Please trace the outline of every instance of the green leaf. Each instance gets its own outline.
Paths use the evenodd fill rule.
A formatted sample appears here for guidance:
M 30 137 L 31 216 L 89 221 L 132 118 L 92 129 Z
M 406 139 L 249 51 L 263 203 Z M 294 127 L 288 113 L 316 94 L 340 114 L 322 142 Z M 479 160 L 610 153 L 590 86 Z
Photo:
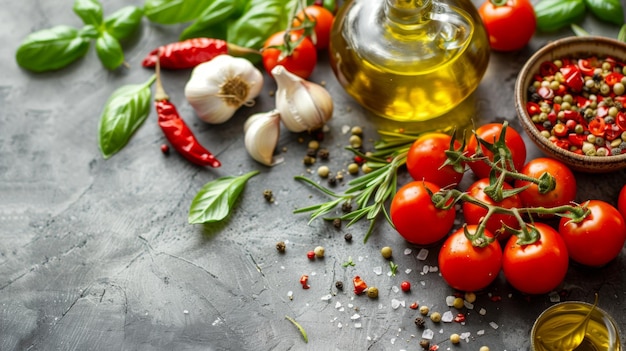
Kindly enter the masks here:
M 291 317 L 287 316 L 284 317 L 289 320 L 300 332 L 302 336 L 305 343 L 308 343 L 308 337 L 306 332 L 302 326 Z
M 100 60 L 105 67 L 110 70 L 113 70 L 123 64 L 124 60 L 124 54 L 121 46 L 118 40 L 110 34 L 104 30 L 96 40 L 96 48 L 97 54 Z
M 101 3 L 97 0 L 75 0 L 73 7 L 73 11 L 82 19 L 83 23 L 87 25 L 89 24 L 93 25 L 97 27 L 102 23 L 103 17 L 103 8 Z
M 142 9 L 135 6 L 127 6 L 120 9 L 104 19 L 105 30 L 118 40 L 124 39 L 131 35 L 139 26 L 143 17 L 143 13 Z
M 85 55 L 89 49 L 90 39 L 84 32 L 72 27 L 61 25 L 32 33 L 26 37 L 19 47 L 16 53 L 16 62 L 23 68 L 36 72 L 41 72 L 59 69 L 64 67 Z
M 99 132 L 99 145 L 104 158 L 107 159 L 122 149 L 127 143 L 136 130 L 143 124 L 150 112 L 151 92 L 150 88 L 156 77 L 152 76 L 146 83 L 142 84 L 121 86 L 109 98 L 100 117 Z
M 271 35 L 286 28 L 290 10 L 285 4 L 285 0 L 250 0 L 250 1 L 243 14 L 228 27 L 227 37 L 229 42 L 243 47 L 255 49 L 260 49 L 263 45 L 266 39 Z
M 626 24 L 622 25 L 618 34 L 617 39 L 618 40 L 622 42 L 626 42 Z
M 581 19 L 586 14 L 586 8 L 584 0 L 543 0 L 534 6 L 537 22 L 537 27 L 540 31 L 547 32 L 551 32 L 565 27 Z
M 191 224 L 201 224 L 205 223 L 218 222 L 226 218 L 232 209 L 235 202 L 239 196 L 248 180 L 259 173 L 259 171 L 253 171 L 237 177 L 233 176 L 222 177 L 205 184 L 196 195 L 191 204 L 188 216 L 188 222 Z
M 624 17 L 622 3 L 618 0 L 583 0 L 588 9 L 596 16 L 602 20 L 606 22 L 612 23 L 618 25 L 624 24 Z
M 222 26 L 226 29 L 226 21 L 231 18 L 239 17 L 243 11 L 244 4 L 242 0 L 214 0 L 198 17 L 194 22 L 183 31 L 180 37 L 180 40 L 184 40 L 202 36 L 201 34 L 218 26 Z
M 191 21 L 197 18 L 202 11 L 211 4 L 215 0 L 144 0 L 144 12 L 146 16 L 150 21 L 161 24 L 177 24 Z

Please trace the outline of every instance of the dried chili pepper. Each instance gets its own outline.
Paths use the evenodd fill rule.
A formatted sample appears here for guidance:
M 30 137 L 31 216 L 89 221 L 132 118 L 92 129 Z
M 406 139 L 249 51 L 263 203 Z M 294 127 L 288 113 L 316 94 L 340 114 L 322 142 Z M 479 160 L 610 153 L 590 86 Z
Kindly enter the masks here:
M 210 60 L 219 55 L 228 54 L 235 56 L 240 55 L 258 53 L 258 51 L 241 47 L 227 42 L 221 39 L 201 38 L 194 38 L 183 41 L 171 43 L 157 48 L 152 51 L 146 56 L 142 62 L 142 66 L 147 67 L 155 67 L 158 60 L 162 68 L 167 69 L 187 69 L 195 67 L 199 64 Z
M 216 168 L 221 166 L 221 163 L 215 158 L 213 154 L 204 148 L 195 137 L 190 129 L 178 113 L 176 107 L 169 101 L 169 97 L 163 88 L 160 78 L 159 64 L 157 60 L 156 71 L 157 80 L 156 82 L 155 103 L 158 119 L 158 123 L 167 139 L 178 152 L 188 160 L 193 163 L 202 166 L 210 166 Z
M 367 284 L 359 277 L 361 276 L 356 276 L 353 278 L 354 292 L 357 296 L 358 295 L 362 294 L 367 288 Z
M 300 279 L 300 283 L 301 283 L 303 289 L 308 289 L 311 287 L 308 284 L 308 275 L 302 275 Z

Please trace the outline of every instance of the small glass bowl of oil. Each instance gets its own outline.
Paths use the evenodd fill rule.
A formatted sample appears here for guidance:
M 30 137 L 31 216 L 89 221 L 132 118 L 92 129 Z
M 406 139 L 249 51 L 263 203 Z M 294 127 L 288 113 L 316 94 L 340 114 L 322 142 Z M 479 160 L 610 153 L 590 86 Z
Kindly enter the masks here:
M 556 349 L 563 351 L 571 350 L 576 351 L 622 351 L 618 326 L 613 318 L 605 311 L 589 303 L 576 301 L 558 303 L 550 307 L 540 314 L 532 327 L 531 336 L 531 351 L 550 351 Z M 570 343 L 574 342 L 579 345 L 572 349 L 550 343 L 544 340 L 554 341 L 555 337 Z M 589 318 L 583 330 L 580 328 L 589 314 Z

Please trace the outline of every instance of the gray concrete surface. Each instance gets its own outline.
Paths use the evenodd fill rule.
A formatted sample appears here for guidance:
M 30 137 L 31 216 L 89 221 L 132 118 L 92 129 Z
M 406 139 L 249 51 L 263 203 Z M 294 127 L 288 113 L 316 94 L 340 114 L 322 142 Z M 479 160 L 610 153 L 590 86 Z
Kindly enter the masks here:
M 307 225 L 308 215 L 293 215 L 291 210 L 326 199 L 292 177 L 308 173 L 302 161 L 310 135 L 282 132 L 279 145 L 286 162 L 270 169 L 251 160 L 243 148 L 243 122 L 249 114 L 272 109 L 274 83 L 268 78 L 255 107 L 241 109 L 230 122 L 212 127 L 198 120 L 182 94 L 189 72 L 164 72 L 163 80 L 173 101 L 204 145 L 215 152 L 224 165 L 217 170 L 193 166 L 174 152 L 165 158 L 159 147 L 165 140 L 156 123 L 154 111 L 122 152 L 105 161 L 99 153 L 97 138 L 99 116 L 109 95 L 119 86 L 144 82 L 153 72 L 140 67 L 140 61 L 152 48 L 176 40 L 183 26 L 158 26 L 144 20 L 141 31 L 124 46 L 129 68 L 110 72 L 101 66 L 92 47 L 85 58 L 60 71 L 36 75 L 18 68 L 13 56 L 21 40 L 31 32 L 59 24 L 82 25 L 72 11 L 72 0 L 60 1 L 5 1 L 0 16 L 1 37 L 0 126 L 0 350 L 420 350 L 421 331 L 413 324 L 418 313 L 408 307 L 413 301 L 430 307 L 432 311 L 458 313 L 446 305 L 445 297 L 455 293 L 431 267 L 437 265 L 437 246 L 432 247 L 425 262 L 415 258 L 420 248 L 404 242 L 382 219 L 368 243 L 362 243 L 366 222 L 339 229 L 319 219 Z M 539 313 L 552 304 L 549 294 L 527 297 L 516 292 L 501 278 L 479 295 L 473 309 L 466 309 L 466 323 L 427 324 L 441 350 L 477 350 L 485 344 L 493 351 L 528 350 L 530 327 Z M 507 120 L 520 131 L 514 111 L 513 88 L 517 72 L 528 57 L 550 39 L 571 34 L 566 30 L 547 36 L 536 36 L 528 47 L 514 54 L 493 54 L 484 80 L 465 106 L 474 110 L 478 123 Z M 559 290 L 568 293 L 560 299 L 592 301 L 594 292 L 600 292 L 600 306 L 610 312 L 622 327 L 626 324 L 626 255 L 623 250 L 619 258 L 602 269 L 590 270 L 573 265 Z M 343 126 L 363 126 L 368 147 L 377 138 L 376 129 L 390 125 L 365 113 L 342 91 L 323 58 L 310 80 L 324 82 L 335 100 L 335 112 L 322 144 L 331 150 L 330 169 L 344 169 L 352 156 L 342 148 L 349 142 Z M 232 215 L 223 225 L 205 226 L 186 224 L 190 201 L 205 183 L 222 176 L 238 175 L 254 170 L 262 172 L 248 183 Z M 596 198 L 615 203 L 626 172 L 603 175 L 577 174 L 579 200 Z M 380 296 L 375 300 L 353 294 L 350 281 L 356 274 L 380 289 Z M 588 18 L 584 25 L 594 33 L 616 37 L 617 29 Z M 382 246 L 392 246 L 398 275 L 388 277 L 389 265 L 378 253 Z M 326 257 L 311 262 L 305 253 L 319 245 L 326 247 Z M 309 343 L 304 343 L 298 331 L 284 316 L 294 317 L 308 333 Z M 448 340 L 450 333 L 471 333 L 468 340 L 452 346 Z M 120 0 L 105 1 L 105 14 L 128 4 Z M 405 279 L 413 283 L 410 294 L 393 290 Z M 298 281 L 301 275 L 309 274 L 310 289 L 303 290 Z M 286 254 L 279 254 L 273 246 L 282 239 L 287 242 Z M 272 189 L 276 201 L 270 204 L 263 199 L 263 190 Z M 529 144 L 529 159 L 541 154 Z M 342 236 L 352 232 L 354 240 L 347 244 Z M 344 281 L 344 291 L 335 289 L 336 280 Z M 356 266 L 342 267 L 351 255 Z M 403 183 L 409 179 L 405 171 L 398 178 Z M 394 300 L 404 303 L 393 309 Z

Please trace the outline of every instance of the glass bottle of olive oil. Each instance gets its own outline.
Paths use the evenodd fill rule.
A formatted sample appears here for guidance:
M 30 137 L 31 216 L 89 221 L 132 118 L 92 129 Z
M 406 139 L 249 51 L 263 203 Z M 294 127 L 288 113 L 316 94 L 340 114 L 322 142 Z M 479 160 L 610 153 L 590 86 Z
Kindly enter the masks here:
M 345 90 L 360 104 L 377 115 L 398 121 L 415 122 L 428 120 L 442 115 L 457 106 L 477 88 L 487 68 L 490 50 L 486 32 L 476 9 L 470 0 L 450 0 L 446 2 L 433 0 L 348 0 L 343 4 L 336 17 L 331 35 L 330 60 L 334 73 Z

